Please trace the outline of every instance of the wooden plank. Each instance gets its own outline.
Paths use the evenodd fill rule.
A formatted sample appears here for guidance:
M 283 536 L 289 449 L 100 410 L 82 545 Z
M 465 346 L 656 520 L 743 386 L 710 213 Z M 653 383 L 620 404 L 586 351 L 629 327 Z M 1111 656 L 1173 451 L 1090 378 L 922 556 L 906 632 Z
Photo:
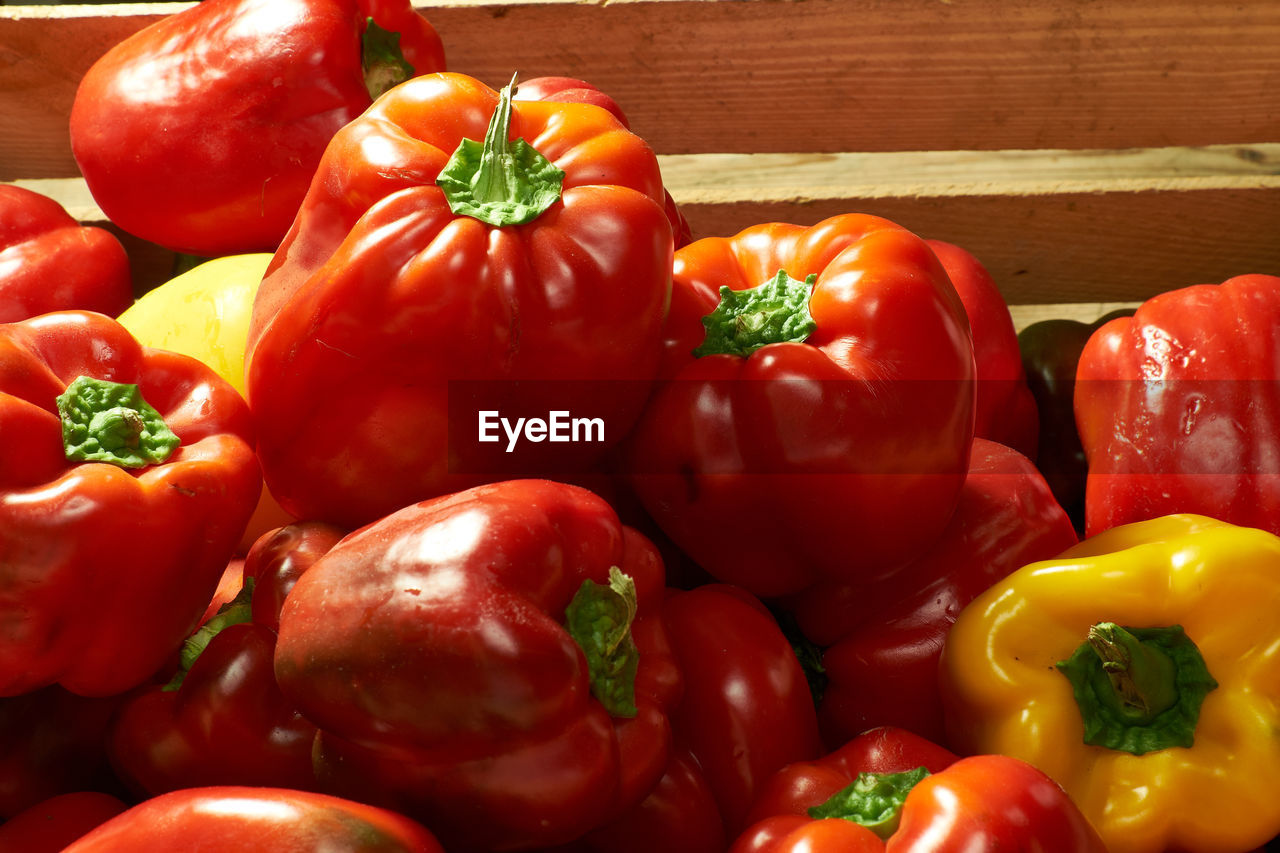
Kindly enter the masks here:
M 1253 272 L 1280 274 L 1280 143 L 1262 145 L 1110 151 L 931 152 L 818 155 L 660 155 L 664 179 L 698 236 L 729 235 L 758 222 L 785 221 L 809 225 L 827 216 L 854 211 L 881 214 L 925 236 L 964 245 L 988 265 L 1010 304 L 1139 301 L 1167 289 Z M 57 199 L 83 222 L 103 219 L 80 179 L 23 180 L 19 183 Z
M 887 217 L 927 237 L 948 240 L 970 249 L 987 264 L 1010 304 L 1143 300 L 1164 290 L 1254 272 L 1280 274 L 1280 145 L 1106 151 L 920 152 L 901 154 L 769 155 L 748 156 L 721 154 L 662 158 L 664 178 L 697 236 L 728 235 L 757 222 L 784 221 L 808 225 L 828 216 L 857 210 Z
M 1140 301 L 1164 290 L 1199 283 L 1219 282 L 1233 275 L 1248 273 L 1280 274 L 1280 240 L 1275 239 L 1280 213 L 1280 194 L 1275 187 L 1256 188 L 1147 190 L 1106 193 L 1085 192 L 1022 196 L 962 195 L 832 199 L 686 204 L 681 206 L 697 235 L 731 234 L 755 222 L 782 221 L 809 224 L 839 213 L 854 211 L 882 215 L 924 236 L 953 242 L 974 252 L 990 270 L 1006 299 L 1012 303 Z
M 524 78 L 552 73 L 586 78 L 610 92 L 627 111 L 634 128 L 662 153 L 815 151 L 819 152 L 1055 148 L 1113 148 L 1250 143 L 1272 141 L 1280 114 L 1280 4 L 1270 0 L 1216 3 L 1199 0 L 1128 0 L 1122 4 L 1075 0 L 570 0 L 437 0 L 417 4 L 443 35 L 451 67 L 497 85 L 518 70 Z M 65 122 L 79 77 L 108 46 L 167 12 L 190 4 L 157 3 L 119 6 L 0 7 L 0 179 L 73 175 Z

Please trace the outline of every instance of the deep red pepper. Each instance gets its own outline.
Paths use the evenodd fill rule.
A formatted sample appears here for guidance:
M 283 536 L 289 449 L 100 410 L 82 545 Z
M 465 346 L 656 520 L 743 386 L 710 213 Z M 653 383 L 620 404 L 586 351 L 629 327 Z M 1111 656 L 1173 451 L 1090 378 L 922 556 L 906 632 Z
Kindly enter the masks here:
M 624 812 L 644 797 L 663 774 L 670 750 L 669 709 L 680 693 L 680 674 L 666 641 L 661 615 L 664 573 L 655 547 L 621 523 L 607 503 L 584 489 L 548 480 L 499 482 L 410 506 L 348 536 L 312 566 L 287 597 L 281 615 L 275 670 L 282 690 L 320 729 L 314 755 L 322 782 L 337 793 L 393 807 L 425 822 L 454 851 L 567 843 Z
M 257 502 L 261 485 L 248 408 L 231 385 L 194 358 L 140 346 L 122 325 L 103 314 L 68 310 L 0 326 L 0 433 L 15 436 L 0 451 L 0 603 L 0 695 L 14 695 L 56 683 L 83 695 L 112 695 L 145 682 L 190 632 L 205 608 Z
M 673 541 L 715 577 L 765 597 L 793 594 L 824 579 L 867 580 L 888 575 L 922 553 L 947 524 L 962 485 L 973 432 L 974 358 L 964 307 L 940 262 L 923 240 L 889 220 L 849 213 L 806 227 L 776 223 L 751 227 L 730 238 L 703 238 L 677 251 L 662 385 L 655 391 L 631 439 L 627 463 L 644 506 Z
M 145 800 L 95 828 L 68 847 L 64 853 L 188 853 L 196 849 L 225 851 L 267 850 L 278 853 L 445 853 L 430 830 L 400 814 L 323 794 L 261 787 L 226 786 L 183 789 Z
M 1280 361 L 1275 356 L 1280 325 L 1280 276 L 1242 274 L 1217 285 L 1203 284 L 1167 291 L 1142 303 L 1132 318 L 1116 318 L 1092 333 L 1080 356 L 1074 391 L 1076 423 L 1088 463 L 1085 515 L 1085 533 L 1090 536 L 1112 527 L 1176 513 L 1202 514 L 1230 523 L 1280 533 L 1280 432 L 1276 427 L 1280 400 Z
M 1054 557 L 1078 541 L 1070 521 L 1031 461 L 1015 450 L 985 439 L 974 439 L 968 475 L 954 516 L 931 549 L 892 579 L 880 585 L 819 585 L 787 603 L 804 635 L 823 648 L 821 663 L 826 682 L 818 709 L 824 740 L 832 748 L 872 726 L 893 725 L 942 743 L 945 736 L 936 675 L 943 639 L 961 609 L 997 580 L 1025 564 Z
M 244 586 L 201 627 L 185 647 L 180 675 L 142 689 L 122 704 L 112 724 L 108 751 L 120 777 L 139 793 L 152 796 L 181 788 L 217 785 L 251 785 L 309 790 L 317 787 L 310 758 L 316 729 L 281 694 L 275 682 L 273 662 L 280 608 L 288 592 L 305 571 L 345 534 L 342 530 L 320 522 L 298 522 L 263 535 L 252 547 L 243 562 Z
M 909 732 L 893 728 L 878 728 L 866 732 L 823 758 L 781 769 L 753 808 L 754 824 L 733 842 L 728 853 L 957 853 L 975 850 L 1029 849 L 1067 853 L 1106 853 L 1095 831 L 1062 789 L 1041 771 L 1020 760 L 997 754 L 961 758 Z
M 108 230 L 78 223 L 57 200 L 13 184 L 0 184 L 0 323 L 18 321 L 52 311 L 68 309 L 90 310 L 116 317 L 133 302 L 133 288 L 129 258 L 120 241 Z
M 930 246 L 944 266 L 964 305 L 971 329 L 976 365 L 975 436 L 992 440 L 1011 447 L 1035 461 L 1039 434 L 1039 413 L 1024 371 L 1017 334 L 1010 310 L 994 279 L 979 259 L 963 248 L 940 240 L 927 240 Z
M 274 250 L 292 222 L 327 143 L 340 128 L 361 114 L 389 83 L 445 68 L 442 42 L 431 25 L 404 0 L 207 0 L 154 22 L 111 48 L 89 68 L 79 84 L 70 117 L 71 148 L 94 199 L 111 221 L 129 233 L 178 251 L 210 256 Z M 401 58 L 385 59 L 361 44 L 373 32 L 369 20 L 394 35 Z

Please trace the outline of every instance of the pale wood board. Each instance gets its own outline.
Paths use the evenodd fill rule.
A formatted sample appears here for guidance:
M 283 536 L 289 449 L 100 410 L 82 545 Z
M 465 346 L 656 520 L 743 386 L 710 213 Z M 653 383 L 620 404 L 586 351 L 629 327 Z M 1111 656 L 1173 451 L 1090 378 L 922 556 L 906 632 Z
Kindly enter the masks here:
M 1201 0 L 1129 0 L 1119 3 L 1055 0 L 573 0 L 506 2 L 495 0 L 416 3 L 439 30 L 448 50 L 450 67 L 497 85 L 517 71 L 525 78 L 546 74 L 583 77 L 611 93 L 627 112 L 634 128 L 661 153 L 930 150 L 1159 147 L 1274 141 L 1280 108 L 1280 4 L 1272 0 L 1206 3 Z M 73 176 L 66 122 L 80 75 L 111 45 L 167 12 L 187 8 L 187 2 L 129 5 L 0 7 L 0 179 Z

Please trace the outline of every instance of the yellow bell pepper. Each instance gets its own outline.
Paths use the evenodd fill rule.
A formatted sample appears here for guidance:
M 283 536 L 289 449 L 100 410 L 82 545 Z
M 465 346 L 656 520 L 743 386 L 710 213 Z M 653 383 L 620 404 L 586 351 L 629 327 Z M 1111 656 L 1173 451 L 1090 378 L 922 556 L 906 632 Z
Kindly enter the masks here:
M 1094 825 L 1112 853 L 1228 853 L 1252 850 L 1280 833 L 1280 537 L 1195 515 L 1175 515 L 1117 527 L 1088 539 L 1054 559 L 1027 565 L 996 584 L 962 611 L 949 634 L 942 654 L 940 678 L 950 745 L 960 752 L 1008 754 L 1030 762 L 1061 784 Z
M 221 257 L 204 262 L 147 292 L 119 316 L 118 320 L 141 344 L 184 354 L 202 361 L 244 394 L 244 360 L 250 319 L 257 289 L 272 256 L 269 252 Z M 239 551 L 243 554 L 260 534 L 295 520 L 279 506 L 265 484 L 258 506 L 241 539 Z

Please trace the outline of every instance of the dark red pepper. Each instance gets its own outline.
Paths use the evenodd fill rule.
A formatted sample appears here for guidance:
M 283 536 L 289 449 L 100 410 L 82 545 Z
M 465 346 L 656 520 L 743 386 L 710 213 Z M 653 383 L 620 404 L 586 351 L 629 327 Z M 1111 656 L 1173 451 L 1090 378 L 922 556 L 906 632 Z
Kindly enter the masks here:
M 273 663 L 280 608 L 288 592 L 305 571 L 343 536 L 343 530 L 318 522 L 298 522 L 263 535 L 244 558 L 243 583 L 238 595 L 220 608 L 187 642 L 180 671 L 167 682 L 144 687 L 122 704 L 113 723 L 109 743 L 110 757 L 120 777 L 139 793 L 153 796 L 176 789 L 212 785 L 252 785 L 306 789 L 316 788 L 311 759 L 315 729 L 280 692 L 276 684 Z
M 826 683 L 818 709 L 825 742 L 830 746 L 844 742 L 872 726 L 889 725 L 906 728 L 929 739 L 944 742 L 943 720 L 936 675 L 943 639 L 961 609 L 998 579 L 1029 562 L 1052 558 L 1078 541 L 1070 522 L 1032 462 L 1015 450 L 984 439 L 974 439 L 968 475 L 955 513 L 941 536 L 927 553 L 884 584 L 858 586 L 829 584 L 816 587 L 787 603 L 806 637 L 824 648 L 821 661 Z

